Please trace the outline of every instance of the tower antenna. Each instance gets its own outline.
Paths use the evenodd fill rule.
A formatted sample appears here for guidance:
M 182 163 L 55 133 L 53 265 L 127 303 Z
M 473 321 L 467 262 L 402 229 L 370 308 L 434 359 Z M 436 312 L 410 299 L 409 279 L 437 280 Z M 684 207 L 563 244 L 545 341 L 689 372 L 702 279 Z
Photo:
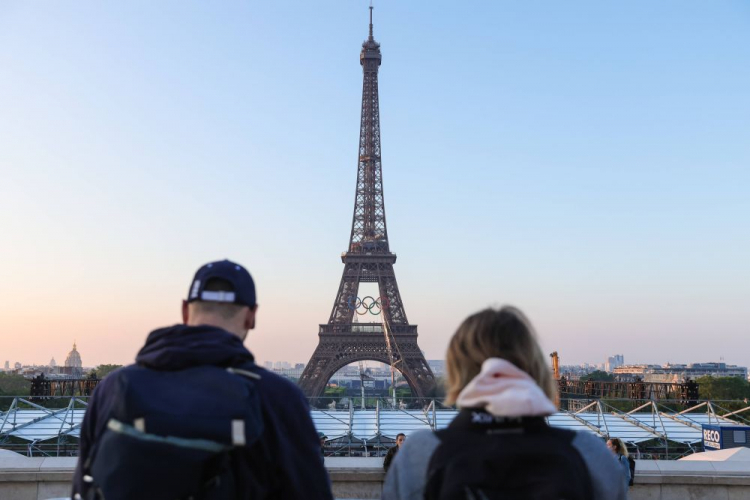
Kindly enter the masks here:
M 373 24 L 372 20 L 373 14 L 373 9 L 372 0 L 371 0 L 369 8 L 370 12 L 369 34 L 369 39 L 372 40 L 373 38 Z

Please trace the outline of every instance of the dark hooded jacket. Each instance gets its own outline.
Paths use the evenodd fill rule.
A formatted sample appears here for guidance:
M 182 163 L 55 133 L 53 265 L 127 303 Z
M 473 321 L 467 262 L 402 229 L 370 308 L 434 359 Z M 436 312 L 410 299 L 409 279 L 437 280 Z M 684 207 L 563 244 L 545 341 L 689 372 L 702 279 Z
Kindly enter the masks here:
M 174 371 L 200 365 L 229 366 L 248 368 L 261 376 L 257 385 L 264 419 L 264 430 L 260 439 L 250 446 L 241 457 L 240 470 L 245 470 L 240 483 L 241 498 L 293 498 L 332 499 L 329 480 L 320 453 L 320 444 L 310 416 L 308 403 L 301 391 L 291 382 L 253 364 L 254 358 L 237 336 L 217 327 L 177 325 L 153 331 L 136 357 L 136 364 L 156 370 Z M 99 383 L 90 400 L 82 425 L 80 437 L 80 456 L 74 478 L 73 495 L 82 491 L 82 466 L 89 457 L 93 445 L 104 432 L 114 402 L 109 387 L 115 377 L 107 376 Z

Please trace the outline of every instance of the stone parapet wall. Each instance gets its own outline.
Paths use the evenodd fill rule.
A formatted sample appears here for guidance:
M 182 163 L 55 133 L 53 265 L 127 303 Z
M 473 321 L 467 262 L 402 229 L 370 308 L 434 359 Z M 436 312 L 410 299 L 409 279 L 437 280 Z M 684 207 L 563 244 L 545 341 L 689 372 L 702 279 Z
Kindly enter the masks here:
M 630 492 L 630 500 L 731 500 L 750 499 L 750 462 L 734 461 L 721 462 L 701 461 L 656 461 L 645 460 L 636 462 L 636 470 L 635 483 Z
M 0 500 L 33 500 L 65 497 L 70 495 L 73 472 L 77 462 L 77 458 L 30 458 L 5 450 L 0 450 Z
M 750 462 L 651 461 L 637 461 L 635 484 L 630 491 L 630 500 L 731 500 L 750 499 Z M 70 492 L 70 485 L 77 458 L 29 458 L 10 452 L 0 451 L 0 500 L 44 500 L 67 497 Z M 339 499 L 367 499 L 380 498 L 384 476 L 382 468 L 382 458 L 333 458 L 326 458 L 326 466 L 330 475 L 335 496 Z
M 385 475 L 382 465 L 384 458 L 363 458 L 330 457 L 326 459 L 326 467 L 329 473 L 335 498 L 340 499 L 377 499 L 381 497 L 383 483 Z

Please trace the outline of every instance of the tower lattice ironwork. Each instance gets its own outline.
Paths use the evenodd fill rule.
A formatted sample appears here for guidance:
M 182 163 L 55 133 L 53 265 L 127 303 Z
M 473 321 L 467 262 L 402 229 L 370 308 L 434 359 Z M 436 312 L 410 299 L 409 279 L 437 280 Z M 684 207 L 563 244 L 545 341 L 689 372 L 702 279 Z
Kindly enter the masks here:
M 328 323 L 320 325 L 318 345 L 300 378 L 299 385 L 306 395 L 314 398 L 320 396 L 334 373 L 348 364 L 362 360 L 373 360 L 392 365 L 401 372 L 415 396 L 422 398 L 430 396 L 435 385 L 434 376 L 417 343 L 417 325 L 409 324 L 399 291 L 393 267 L 397 256 L 390 251 L 384 206 L 379 113 L 378 72 L 381 61 L 380 45 L 373 38 L 372 10 L 370 6 L 369 36 L 362 46 L 360 62 L 363 68 L 363 84 L 356 194 L 351 233 L 348 250 L 341 257 L 345 267 Z M 384 321 L 371 323 L 355 322 L 355 313 L 362 300 L 356 296 L 361 282 L 377 283 L 381 297 L 366 299 L 366 307 L 376 301 Z

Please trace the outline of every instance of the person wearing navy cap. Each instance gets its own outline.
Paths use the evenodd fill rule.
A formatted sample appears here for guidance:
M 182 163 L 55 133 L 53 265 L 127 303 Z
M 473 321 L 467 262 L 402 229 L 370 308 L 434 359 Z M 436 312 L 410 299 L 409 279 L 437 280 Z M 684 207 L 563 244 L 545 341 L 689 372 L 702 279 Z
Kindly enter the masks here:
M 217 498 L 294 498 L 327 499 L 333 498 L 320 450 L 320 442 L 311 419 L 307 400 L 295 384 L 256 365 L 253 355 L 242 345 L 249 331 L 254 328 L 258 308 L 255 285 L 250 273 L 242 266 L 227 259 L 206 264 L 195 273 L 182 306 L 182 324 L 156 330 L 150 333 L 134 364 L 114 371 L 99 383 L 90 400 L 80 433 L 80 455 L 73 482 L 73 498 L 98 499 Z
M 197 271 L 191 283 L 187 299 L 183 301 L 182 315 L 184 324 L 195 326 L 205 324 L 218 326 L 244 340 L 249 330 L 254 328 L 257 308 L 255 288 L 252 277 L 245 268 L 228 260 L 207 263 Z

